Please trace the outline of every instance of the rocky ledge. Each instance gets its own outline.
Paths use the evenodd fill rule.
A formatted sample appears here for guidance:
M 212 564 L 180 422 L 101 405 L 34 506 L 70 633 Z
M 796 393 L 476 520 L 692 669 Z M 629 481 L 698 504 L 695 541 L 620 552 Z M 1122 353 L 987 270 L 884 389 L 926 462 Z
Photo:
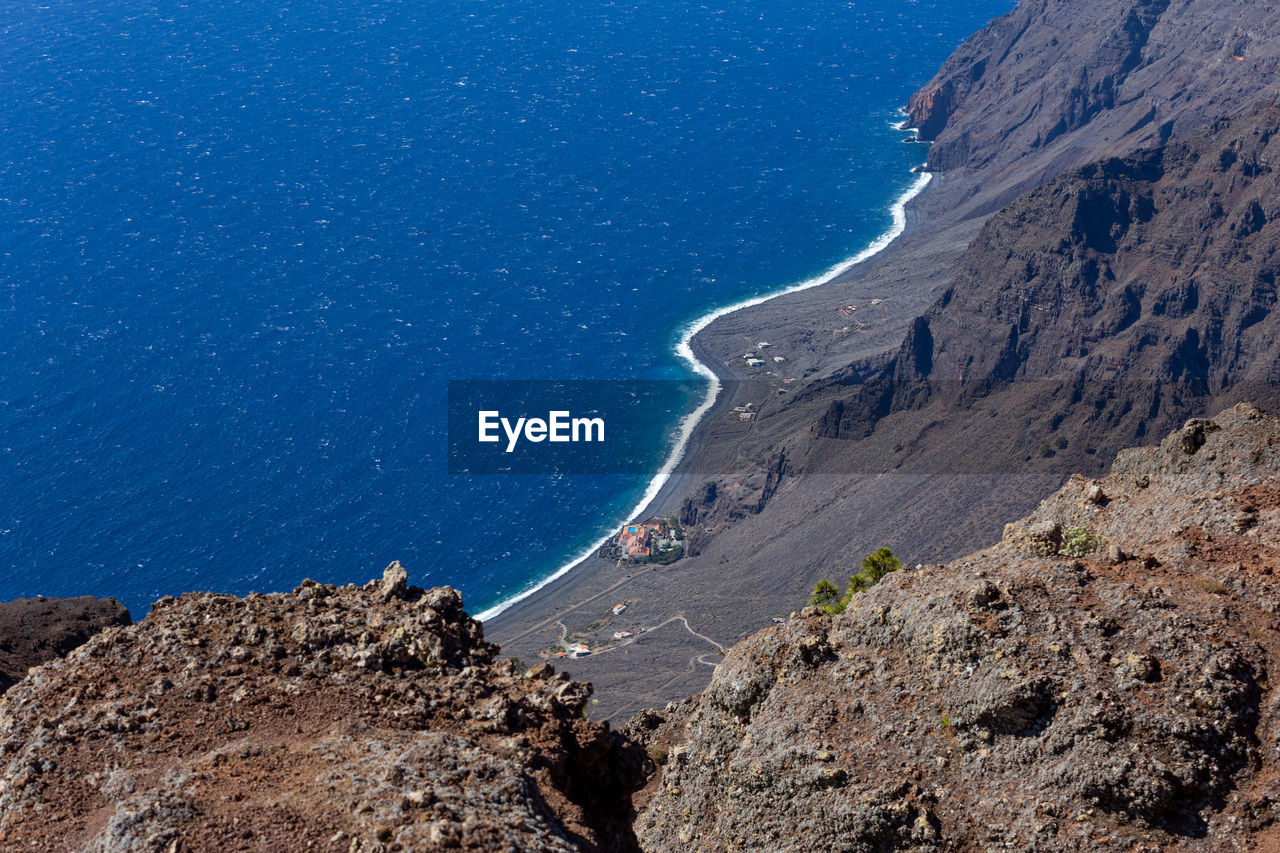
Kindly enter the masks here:
M 1270 682 L 1280 651 L 1280 421 L 1244 403 L 1210 420 L 1192 421 L 1157 447 L 1120 453 L 1107 479 L 1074 478 L 1025 520 L 1008 526 L 1003 542 L 959 561 L 895 573 L 836 616 L 813 607 L 734 646 L 700 697 L 637 717 L 628 727 L 663 767 L 650 784 L 636 832 L 646 850 L 943 850 L 1134 851 L 1273 849 L 1280 836 L 1280 697 Z
M 404 568 L 393 562 L 380 581 L 342 588 L 306 581 L 291 593 L 247 596 L 197 594 L 161 599 L 139 624 L 107 629 L 64 658 L 34 669 L 0 703 L 0 849 L 114 851 L 294 850 L 383 851 L 462 848 L 488 850 L 635 850 L 629 797 L 645 757 L 606 727 L 583 718 L 591 688 L 541 665 L 527 672 L 513 660 L 498 658 L 451 588 L 424 590 L 409 586 Z

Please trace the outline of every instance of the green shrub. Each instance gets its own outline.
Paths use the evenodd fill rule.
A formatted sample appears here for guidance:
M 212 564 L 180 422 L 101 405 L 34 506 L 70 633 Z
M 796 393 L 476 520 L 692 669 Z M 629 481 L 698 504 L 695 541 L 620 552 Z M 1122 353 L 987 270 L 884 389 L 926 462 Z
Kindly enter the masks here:
M 815 585 L 812 596 L 809 603 L 815 606 L 827 607 L 837 602 L 842 597 L 839 590 L 830 580 L 822 579 Z
M 829 613 L 835 614 L 843 612 L 854 596 L 873 587 L 886 575 L 902 568 L 902 564 L 892 553 L 888 547 L 883 547 L 863 558 L 861 565 L 862 571 L 849 577 L 849 586 L 843 594 L 833 583 L 825 579 L 818 582 L 809 603 L 823 608 Z
M 1075 526 L 1065 528 L 1062 532 L 1062 542 L 1058 551 L 1059 555 L 1074 557 L 1083 557 L 1097 552 L 1105 543 L 1104 539 L 1091 533 L 1087 528 Z

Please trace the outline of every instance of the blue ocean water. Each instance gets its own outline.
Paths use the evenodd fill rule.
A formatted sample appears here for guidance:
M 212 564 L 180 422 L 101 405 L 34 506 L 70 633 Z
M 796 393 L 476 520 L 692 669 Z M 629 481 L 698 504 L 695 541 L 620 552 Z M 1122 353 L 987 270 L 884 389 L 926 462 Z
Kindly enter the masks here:
M 459 586 L 474 613 L 538 580 L 616 521 L 644 489 L 645 477 L 456 476 L 445 472 L 445 401 L 447 379 L 685 378 L 690 374 L 670 350 L 681 327 L 710 308 L 809 277 L 859 250 L 888 226 L 888 207 L 924 153 L 891 130 L 899 107 L 966 35 L 1013 6 L 1012 0 L 749 0 L 728 4 L 469 0 L 370 2 L 55 0 L 0 8 L 0 522 L 0 596 L 114 594 L 140 616 L 157 596 L 196 588 L 239 593 L 292 588 L 301 578 L 359 583 L 400 558 L 416 583 Z M 652 428 L 655 467 L 675 416 L 658 412 Z

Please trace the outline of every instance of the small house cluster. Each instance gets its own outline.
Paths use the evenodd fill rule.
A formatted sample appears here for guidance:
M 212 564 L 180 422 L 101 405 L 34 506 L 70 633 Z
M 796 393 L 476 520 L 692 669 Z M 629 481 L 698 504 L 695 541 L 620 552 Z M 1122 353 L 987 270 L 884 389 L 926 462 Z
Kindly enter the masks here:
M 661 541 L 669 538 L 672 532 L 664 520 L 652 520 L 647 522 L 626 525 L 617 540 L 624 558 L 649 558 Z
M 851 316 L 858 310 L 858 306 L 852 304 L 848 304 L 837 308 L 838 312 L 846 316 Z M 870 306 L 878 306 L 884 302 L 884 298 L 875 298 L 870 300 Z
M 760 367 L 766 364 L 764 358 L 756 351 L 751 351 L 744 354 L 743 357 L 749 367 Z M 762 351 L 771 347 L 769 342 L 762 341 L 757 344 L 757 349 Z

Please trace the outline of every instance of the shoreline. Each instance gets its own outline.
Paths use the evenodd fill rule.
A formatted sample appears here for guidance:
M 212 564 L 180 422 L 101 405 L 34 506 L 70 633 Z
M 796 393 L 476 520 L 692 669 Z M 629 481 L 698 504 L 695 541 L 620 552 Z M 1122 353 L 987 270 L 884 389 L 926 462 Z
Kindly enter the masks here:
M 927 171 L 912 171 L 916 179 L 894 199 L 889 208 L 892 221 L 889 228 L 863 249 L 817 275 L 794 284 L 710 310 L 684 326 L 674 350 L 678 358 L 687 364 L 694 373 L 708 381 L 701 402 L 680 420 L 676 439 L 661 468 L 653 475 L 639 501 L 623 518 L 621 523 L 653 513 L 668 503 L 679 482 L 679 466 L 696 447 L 697 427 L 719 404 L 724 405 L 722 379 L 728 379 L 708 363 L 716 361 L 708 351 L 694 343 L 696 337 L 714 322 L 728 315 L 763 304 L 776 298 L 821 286 L 837 280 L 855 267 L 879 255 L 908 230 L 907 206 L 922 194 L 932 181 L 933 175 Z M 575 569 L 589 561 L 614 535 L 615 523 L 608 533 L 580 551 L 567 562 L 535 585 L 483 611 L 474 617 L 483 624 L 538 596 Z M 905 119 L 892 129 L 902 132 L 911 132 Z

